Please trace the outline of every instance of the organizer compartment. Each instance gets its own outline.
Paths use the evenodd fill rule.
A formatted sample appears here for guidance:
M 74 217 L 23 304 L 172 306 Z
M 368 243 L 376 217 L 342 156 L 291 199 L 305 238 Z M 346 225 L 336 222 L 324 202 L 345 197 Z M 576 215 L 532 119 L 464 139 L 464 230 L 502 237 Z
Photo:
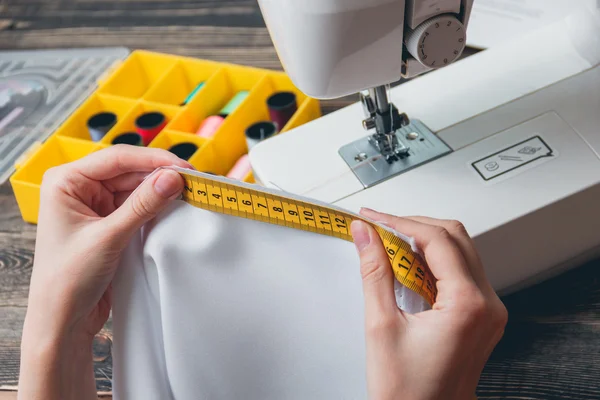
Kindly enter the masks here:
M 182 143 L 186 143 L 186 142 L 195 144 L 199 148 L 196 152 L 200 151 L 207 141 L 204 139 L 197 136 L 173 131 L 163 130 L 151 143 L 148 147 L 155 148 L 159 148 L 167 150 L 173 146 Z M 194 157 L 195 154 L 191 156 Z
M 117 117 L 117 125 L 134 107 L 137 101 L 108 95 L 94 94 L 83 103 L 58 129 L 54 135 L 77 138 L 87 140 L 91 140 L 90 134 L 87 125 L 88 119 L 95 114 L 102 112 L 113 112 Z
M 48 169 L 80 159 L 104 147 L 100 144 L 86 140 L 57 136 L 55 135 L 45 142 L 21 167 L 11 178 L 10 181 L 23 218 L 27 222 L 36 223 L 38 213 L 40 197 L 40 188 L 44 174 Z
M 233 166 L 237 159 L 248 152 L 245 136 L 245 130 L 253 124 L 257 122 L 270 120 L 267 104 L 267 100 L 272 94 L 282 91 L 291 91 L 295 93 L 297 98 L 297 111 L 279 133 L 282 133 L 300 124 L 300 121 L 314 119 L 319 116 L 320 112 L 317 101 L 305 95 L 297 89 L 285 74 L 273 72 L 267 76 L 263 77 L 250 93 L 245 102 L 231 115 L 225 121 L 215 135 L 213 139 L 217 153 Z M 307 113 L 306 116 L 300 113 Z
M 188 161 L 200 172 L 211 173 L 219 175 L 225 175 L 229 170 L 227 165 L 221 162 L 217 156 L 213 145 L 211 141 L 207 141 L 204 146 L 191 157 Z
M 183 106 L 184 101 L 195 89 L 201 82 L 205 83 L 222 67 L 222 63 L 207 61 L 188 59 L 190 60 L 180 61 L 165 75 L 144 95 L 144 99 L 150 102 L 179 106 Z M 193 95 L 198 96 L 203 87 Z
M 199 171 L 226 176 L 240 157 L 248 152 L 244 131 L 253 123 L 270 119 L 266 101 L 271 94 L 280 91 L 293 91 L 297 97 L 297 111 L 280 132 L 284 132 L 320 116 L 319 102 L 300 93 L 284 73 L 234 65 L 140 51 L 135 51 L 100 83 L 98 89 L 61 125 L 57 131 L 28 158 L 24 157 L 11 181 L 24 220 L 33 223 L 37 222 L 41 181 L 44 173 L 48 169 L 83 157 L 102 148 L 109 147 L 114 138 L 126 132 L 136 132 L 135 121 L 141 114 L 154 111 L 162 112 L 167 118 L 167 125 L 147 147 L 168 149 L 174 145 L 185 142 L 195 143 L 199 149 L 187 160 Z M 226 118 L 211 138 L 203 138 L 196 135 L 199 126 L 206 117 L 219 114 L 222 108 L 240 91 L 247 91 L 248 95 Z M 100 142 L 92 142 L 87 127 L 89 117 L 104 110 L 117 114 L 117 122 Z M 204 85 L 185 106 L 179 105 L 201 80 Z M 243 181 L 254 182 L 250 171 Z
M 116 70 L 114 74 L 104 81 L 99 88 L 97 92 L 135 99 L 142 97 L 147 91 L 173 68 L 179 59 L 175 56 L 142 51 L 137 51 L 132 53 L 122 65 Z
M 170 127 L 173 130 L 192 133 L 196 132 L 204 119 L 212 115 L 218 115 L 222 108 L 238 93 L 242 91 L 251 92 L 267 74 L 267 71 L 251 68 L 247 68 L 232 66 L 227 66 L 222 68 L 217 72 L 208 80 L 202 89 L 188 104 L 180 115 L 175 119 Z M 243 104 L 247 102 L 248 98 L 241 103 Z

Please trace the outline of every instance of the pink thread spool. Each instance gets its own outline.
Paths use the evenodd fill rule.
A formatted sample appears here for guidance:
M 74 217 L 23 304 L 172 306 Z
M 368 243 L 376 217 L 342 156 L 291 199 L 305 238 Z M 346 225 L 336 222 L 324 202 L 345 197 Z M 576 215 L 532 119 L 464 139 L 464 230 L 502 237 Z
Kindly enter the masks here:
M 251 166 L 249 157 L 247 154 L 238 159 L 238 160 L 232 169 L 228 172 L 227 177 L 228 178 L 239 180 L 243 180 L 251 171 Z
M 209 138 L 213 136 L 221 125 L 223 124 L 224 120 L 223 116 L 213 115 L 215 116 L 210 116 L 205 119 L 201 124 L 196 133 L 199 136 L 205 138 Z

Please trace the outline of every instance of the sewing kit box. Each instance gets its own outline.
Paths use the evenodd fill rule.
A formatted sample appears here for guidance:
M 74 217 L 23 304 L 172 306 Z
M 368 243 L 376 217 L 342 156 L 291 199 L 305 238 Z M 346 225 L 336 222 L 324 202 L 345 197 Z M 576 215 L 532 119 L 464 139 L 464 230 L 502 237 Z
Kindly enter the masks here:
M 55 51 L 0 53 L 0 104 L 5 110 L 0 128 L 0 183 L 9 176 L 23 219 L 31 223 L 37 223 L 42 177 L 49 168 L 73 161 L 111 145 L 112 140 L 122 133 L 135 131 L 135 120 L 140 114 L 158 111 L 167 117 L 167 125 L 147 146 L 167 149 L 179 143 L 192 142 L 199 149 L 187 160 L 198 170 L 225 175 L 248 150 L 244 132 L 252 124 L 270 119 L 266 101 L 276 91 L 290 91 L 296 93 L 297 111 L 279 133 L 285 132 L 321 116 L 318 101 L 308 97 L 298 90 L 284 72 L 138 50 L 131 52 L 123 48 Z M 207 117 L 216 114 L 239 91 L 248 91 L 247 97 L 224 121 L 212 137 L 206 138 L 195 135 L 201 122 Z M 92 141 L 86 121 L 98 112 L 111 112 L 117 116 L 117 122 L 100 141 Z M 186 104 L 182 101 L 203 81 L 203 86 Z M 243 181 L 254 182 L 250 172 Z

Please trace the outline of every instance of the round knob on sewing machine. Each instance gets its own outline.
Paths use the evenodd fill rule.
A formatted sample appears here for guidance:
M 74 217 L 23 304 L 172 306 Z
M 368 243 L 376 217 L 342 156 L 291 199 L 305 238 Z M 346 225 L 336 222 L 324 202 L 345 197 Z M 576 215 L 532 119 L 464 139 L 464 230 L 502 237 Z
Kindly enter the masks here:
M 462 53 L 466 44 L 466 30 L 463 24 L 455 17 L 451 15 L 442 15 L 426 21 L 421 24 L 415 29 L 409 32 L 405 36 L 405 45 L 411 55 L 424 65 L 432 69 L 443 67 L 455 61 Z

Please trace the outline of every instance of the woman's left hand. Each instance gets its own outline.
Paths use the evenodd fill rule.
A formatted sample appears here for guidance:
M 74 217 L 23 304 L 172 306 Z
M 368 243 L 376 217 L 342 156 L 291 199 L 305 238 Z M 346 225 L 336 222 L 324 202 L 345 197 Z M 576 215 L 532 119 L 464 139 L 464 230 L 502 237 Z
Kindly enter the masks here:
M 48 399 L 95 398 L 91 348 L 92 340 L 107 320 L 111 307 L 111 285 L 121 254 L 136 231 L 182 193 L 184 181 L 177 172 L 165 169 L 145 180 L 148 175 L 158 167 L 174 165 L 185 168 L 192 168 L 190 164 L 165 150 L 118 145 L 92 154 L 80 160 L 51 169 L 43 177 L 34 264 L 30 288 L 28 309 L 23 332 L 20 397 L 30 399 L 43 398 Z M 32 374 L 47 377 L 45 383 L 35 379 L 28 379 Z M 56 375 L 45 373 L 49 369 L 55 371 Z

